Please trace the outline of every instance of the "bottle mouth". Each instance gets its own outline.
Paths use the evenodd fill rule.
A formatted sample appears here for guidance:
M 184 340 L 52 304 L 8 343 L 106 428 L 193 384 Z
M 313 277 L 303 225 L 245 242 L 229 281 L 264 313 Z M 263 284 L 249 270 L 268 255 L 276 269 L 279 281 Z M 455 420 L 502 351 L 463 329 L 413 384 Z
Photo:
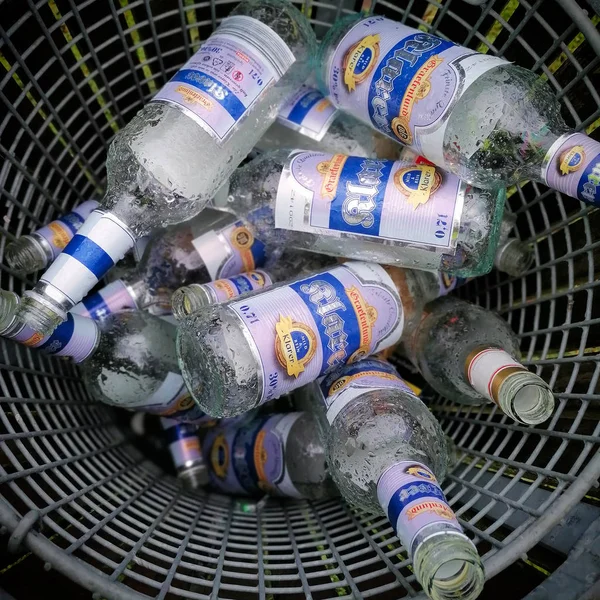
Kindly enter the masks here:
M 177 320 L 182 320 L 192 315 L 205 306 L 210 304 L 201 284 L 192 284 L 180 288 L 174 292 L 171 298 L 171 305 L 173 314 Z
M 552 414 L 554 409 L 555 403 L 554 395 L 547 385 L 536 383 L 524 383 L 520 388 L 515 391 L 512 403 L 513 418 L 521 423 L 532 425 L 539 424 L 547 420 Z
M 530 245 L 515 238 L 508 241 L 496 256 L 495 265 L 497 269 L 513 277 L 520 277 L 530 269 L 534 261 L 534 253 Z
M 209 480 L 208 472 L 206 467 L 203 463 L 187 468 L 178 474 L 178 478 L 183 484 L 186 489 L 191 490 L 195 490 L 208 484 Z
M 43 249 L 32 236 L 24 236 L 7 245 L 5 252 L 5 259 L 10 268 L 23 274 L 29 274 L 42 269 L 47 265 L 47 258 Z
M 484 585 L 485 575 L 481 560 L 472 542 L 462 534 L 453 534 L 446 532 L 439 532 L 422 541 L 414 557 L 415 574 L 428 596 L 434 600 L 473 600 L 479 596 Z
M 40 335 L 45 336 L 52 334 L 56 327 L 66 320 L 67 316 L 66 312 L 51 306 L 40 298 L 39 295 L 32 291 L 26 291 L 17 312 L 17 320 L 28 326 Z

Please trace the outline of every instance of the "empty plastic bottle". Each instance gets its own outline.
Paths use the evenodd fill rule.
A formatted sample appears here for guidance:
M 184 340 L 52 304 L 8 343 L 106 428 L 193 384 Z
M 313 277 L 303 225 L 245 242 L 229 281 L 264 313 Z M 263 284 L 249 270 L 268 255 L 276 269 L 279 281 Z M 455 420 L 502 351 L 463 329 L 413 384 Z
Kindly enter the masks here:
M 310 390 L 324 436 L 331 474 L 343 497 L 350 503 L 371 513 L 386 515 L 413 562 L 415 576 L 429 597 L 435 600 L 457 599 L 472 600 L 481 592 L 485 580 L 483 566 L 475 547 L 464 533 L 438 482 L 444 478 L 448 460 L 444 435 L 434 416 L 405 383 L 390 364 L 382 360 L 368 359 L 353 365 L 346 365 L 311 385 Z
M 195 283 L 181 287 L 172 295 L 171 302 L 173 315 L 180 320 L 207 306 L 228 301 L 245 293 L 271 286 L 275 282 L 279 282 L 309 274 L 323 269 L 335 263 L 335 259 L 314 253 L 298 251 L 291 251 L 283 255 L 268 271 L 258 270 L 239 275 L 234 277 L 201 284 Z
M 421 323 L 403 343 L 404 350 L 432 387 L 440 394 L 459 403 L 476 405 L 488 402 L 494 403 L 506 414 L 516 421 L 527 424 L 536 424 L 546 421 L 552 414 L 554 407 L 554 397 L 547 383 L 520 363 L 520 351 L 517 338 L 507 322 L 491 311 L 449 296 L 432 302 L 426 306 Z
M 165 433 L 173 463 L 177 472 L 177 476 L 188 489 L 196 489 L 207 484 L 209 480 L 207 469 L 203 458 L 197 426 L 189 423 L 180 423 L 172 419 L 161 418 L 161 424 Z
M 33 291 L 27 292 L 19 317 L 42 334 L 49 333 L 123 255 L 139 237 L 158 227 L 185 221 L 200 212 L 272 123 L 279 105 L 307 77 L 308 61 L 314 51 L 316 39 L 307 19 L 288 0 L 246 0 L 235 8 L 192 57 L 115 138 L 110 147 L 107 160 L 107 191 L 100 208 L 92 213 L 78 233 L 44 275 Z
M 600 200 L 600 143 L 583 134 L 568 129 L 561 116 L 559 103 L 549 87 L 538 75 L 498 57 L 486 55 L 382 17 L 367 17 L 352 15 L 337 22 L 328 32 L 320 47 L 318 75 L 322 89 L 335 105 L 394 139 L 410 146 L 436 164 L 474 185 L 485 188 L 500 184 L 514 184 L 524 179 L 534 179 L 588 203 L 597 204 Z
M 17 272 L 23 274 L 28 274 L 44 268 L 53 262 L 73 237 L 93 210 L 98 207 L 98 202 L 94 200 L 88 200 L 79 205 L 72 211 L 30 234 L 24 235 L 7 245 L 5 251 L 5 258 L 8 265 Z
M 397 343 L 404 330 L 409 331 L 418 324 L 424 303 L 440 294 L 437 274 L 382 267 L 371 263 L 350 262 L 341 266 L 287 283 L 280 283 L 242 298 L 209 307 L 180 321 L 177 347 L 181 372 L 195 400 L 205 413 L 215 417 L 234 416 L 310 382 L 341 364 L 354 362 Z
M 303 85 L 282 104 L 277 119 L 258 142 L 255 147 L 263 152 L 286 148 L 300 148 L 332 153 L 340 153 L 363 157 L 396 159 L 402 146 L 390 140 L 354 118 L 337 110 L 320 91 L 307 85 Z
M 81 364 L 81 375 L 87 391 L 97 400 L 126 409 L 150 412 L 183 421 L 192 422 L 205 419 L 207 415 L 197 407 L 189 395 L 178 369 L 174 343 L 176 332 L 174 325 L 166 320 L 143 312 L 127 311 L 113 314 L 99 322 L 69 312 L 66 320 L 48 336 L 43 336 L 18 321 L 15 316 L 20 300 L 18 295 L 12 292 L 0 290 L 0 335 L 52 355 L 69 357 L 75 362 Z
M 330 477 L 326 461 L 325 452 L 313 414 L 303 412 L 293 412 L 264 417 L 260 416 L 249 419 L 243 417 L 223 423 L 208 431 L 203 443 L 203 452 L 208 464 L 210 481 L 220 491 L 233 494 L 260 495 L 266 493 L 270 495 L 317 500 L 337 496 L 337 491 Z
M 291 247 L 325 254 L 419 269 L 440 270 L 465 277 L 486 273 L 492 266 L 504 204 L 505 190 L 481 191 L 460 182 L 457 178 L 430 165 L 404 161 L 391 161 L 312 152 L 283 150 L 262 155 L 236 171 L 230 181 L 228 207 L 236 214 L 249 220 L 260 237 L 270 247 Z

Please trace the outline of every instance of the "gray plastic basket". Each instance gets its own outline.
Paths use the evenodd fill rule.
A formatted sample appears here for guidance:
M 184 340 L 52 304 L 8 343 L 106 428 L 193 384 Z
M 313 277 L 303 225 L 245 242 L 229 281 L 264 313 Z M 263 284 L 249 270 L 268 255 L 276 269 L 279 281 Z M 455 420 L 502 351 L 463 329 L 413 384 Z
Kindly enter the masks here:
M 394 598 L 420 594 L 408 560 L 386 520 L 354 512 L 338 501 L 253 503 L 217 495 L 187 494 L 135 449 L 110 408 L 90 400 L 74 366 L 0 342 L 0 450 L 0 523 L 10 536 L 9 550 L 30 549 L 50 565 L 101 597 L 118 599 L 167 598 L 373 597 Z M 438 398 L 431 405 L 446 431 L 460 447 L 461 461 L 446 482 L 446 491 L 467 532 L 476 540 L 490 579 L 546 538 L 566 555 L 572 545 L 551 530 L 579 507 L 594 509 L 595 487 L 584 506 L 579 500 L 596 484 L 600 471 L 597 379 L 600 374 L 600 307 L 597 276 L 600 212 L 531 182 L 510 191 L 509 206 L 518 216 L 519 237 L 536 245 L 536 265 L 519 281 L 495 273 L 462 287 L 460 294 L 502 314 L 518 333 L 526 363 L 554 386 L 558 409 L 547 427 L 520 428 L 489 406 L 469 409 Z M 112 137 L 198 47 L 235 3 L 228 0 L 0 0 L 0 184 L 2 208 L 0 257 L 7 241 L 34 229 L 79 202 L 102 191 L 105 153 Z M 370 9 L 442 35 L 464 45 L 506 57 L 544 76 L 562 101 L 565 118 L 577 128 L 592 131 L 600 122 L 598 79 L 600 43 L 593 6 L 570 0 L 500 0 L 473 7 L 461 0 L 392 2 L 306 1 L 301 4 L 320 37 L 335 18 L 353 10 Z M 22 279 L 2 264 L 0 286 L 22 293 L 35 279 Z M 574 558 L 557 569 L 570 593 L 586 589 L 585 579 L 569 570 Z M 582 529 L 581 513 L 568 529 L 572 537 Z M 589 549 L 597 523 L 577 547 Z M 555 577 L 550 577 L 537 597 L 544 598 Z

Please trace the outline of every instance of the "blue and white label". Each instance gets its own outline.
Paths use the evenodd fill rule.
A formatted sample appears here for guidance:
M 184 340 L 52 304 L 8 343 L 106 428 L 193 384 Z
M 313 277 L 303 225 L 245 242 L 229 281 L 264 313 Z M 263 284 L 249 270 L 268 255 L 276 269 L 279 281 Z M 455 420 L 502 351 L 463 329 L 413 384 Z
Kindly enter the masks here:
M 71 314 L 78 314 L 85 317 L 96 320 L 100 320 L 116 312 L 127 309 L 137 309 L 138 307 L 132 290 L 121 280 L 115 280 L 97 292 L 89 295 L 81 302 L 71 309 Z
M 275 206 L 275 227 L 337 237 L 365 238 L 373 242 L 425 248 L 433 252 L 451 254 L 455 252 L 466 187 L 457 177 L 440 170 L 430 164 L 354 157 L 313 152 L 293 151 L 281 175 Z
M 288 98 L 279 111 L 278 120 L 283 125 L 317 141 L 322 140 L 337 114 L 337 110 L 327 98 L 319 91 L 303 84 L 297 91 Z
M 339 413 L 347 404 L 362 394 L 371 391 L 386 388 L 414 394 L 413 390 L 405 383 L 396 370 L 389 362 L 375 358 L 368 358 L 356 364 L 344 365 L 333 372 L 318 380 L 322 400 L 326 408 L 328 421 L 331 425 Z
M 192 119 L 219 143 L 225 141 L 234 130 L 236 125 L 269 88 L 279 80 L 295 61 L 294 55 L 282 39 L 267 25 L 251 17 L 238 15 L 226 19 L 193 56 L 160 91 L 152 100 L 176 106 Z
M 99 210 L 94 210 L 64 250 L 39 280 L 51 286 L 64 295 L 74 307 L 125 254 L 134 245 L 135 237 L 126 225 L 113 215 Z
M 447 530 L 462 533 L 462 529 L 446 499 L 434 475 L 429 468 L 421 463 L 410 461 L 402 461 L 393 465 L 382 474 L 377 485 L 378 500 L 400 540 L 412 558 L 418 546 L 427 535 L 427 531 L 433 524 L 436 532 Z

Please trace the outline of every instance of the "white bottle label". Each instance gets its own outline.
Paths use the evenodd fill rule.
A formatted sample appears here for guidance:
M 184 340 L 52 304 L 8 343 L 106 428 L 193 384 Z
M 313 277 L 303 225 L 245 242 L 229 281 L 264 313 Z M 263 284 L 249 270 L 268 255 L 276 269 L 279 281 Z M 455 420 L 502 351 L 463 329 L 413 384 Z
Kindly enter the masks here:
M 337 110 L 327 98 L 319 91 L 303 84 L 281 107 L 278 116 L 278 121 L 287 127 L 317 141 L 321 141 L 327 132 L 337 114 Z
M 267 90 L 281 78 L 295 61 L 295 57 L 287 45 L 270 27 L 251 17 L 238 15 L 226 19 L 193 56 L 159 92 L 152 100 L 177 105 L 220 144 L 230 136 L 236 125 Z
M 508 62 L 502 59 L 478 53 L 432 35 L 382 17 L 368 17 L 356 23 L 338 44 L 328 67 L 327 80 L 331 99 L 335 105 L 376 128 L 393 139 L 411 147 L 443 168 L 444 162 L 442 144 L 449 113 L 456 102 L 469 86 L 488 70 Z
M 264 244 L 258 239 L 244 222 L 240 220 L 219 230 L 212 230 L 193 239 L 192 243 L 205 264 L 209 274 L 212 280 L 228 278 L 244 272 L 252 271 L 264 264 L 266 257 Z
M 398 537 L 412 558 L 420 542 L 424 539 L 427 530 L 432 524 L 439 528 L 464 533 L 446 499 L 433 473 L 423 464 L 411 461 L 402 461 L 393 465 L 384 472 L 379 479 L 377 486 L 378 499 Z
M 407 385 L 397 372 L 395 368 L 388 362 L 373 358 L 363 360 L 353 365 L 347 365 L 320 379 L 318 383 L 323 402 L 326 408 L 327 419 L 331 425 L 339 413 L 348 403 L 365 392 L 387 388 L 402 390 L 414 395 L 414 391 Z
M 466 366 L 467 379 L 474 389 L 484 397 L 498 405 L 498 393 L 501 385 L 505 380 L 507 376 L 517 371 L 528 371 L 525 367 L 518 362 L 506 352 L 500 349 L 494 348 L 487 348 L 472 353 L 467 357 Z
M 344 265 L 228 304 L 229 309 L 239 317 L 241 327 L 254 348 L 255 355 L 262 367 L 262 387 L 261 402 L 269 401 L 312 381 L 343 364 L 355 362 L 398 342 L 402 333 L 404 318 L 401 302 L 394 283 L 384 269 L 378 265 L 350 261 Z
M 94 210 L 62 252 L 42 276 L 40 281 L 51 285 L 65 295 L 73 305 L 77 304 L 124 255 L 134 245 L 135 237 L 126 225 L 113 215 L 99 210 Z
M 100 320 L 113 313 L 128 309 L 137 309 L 136 300 L 131 290 L 121 279 L 112 282 L 97 292 L 89 295 L 71 309 L 71 314 L 78 314 L 84 317 L 96 320 Z
M 433 252 L 453 254 L 456 248 L 466 186 L 455 176 L 442 172 L 431 164 L 353 157 L 312 152 L 293 151 L 281 175 L 275 206 L 275 227 L 337 237 L 364 238 L 381 243 L 426 248 Z

